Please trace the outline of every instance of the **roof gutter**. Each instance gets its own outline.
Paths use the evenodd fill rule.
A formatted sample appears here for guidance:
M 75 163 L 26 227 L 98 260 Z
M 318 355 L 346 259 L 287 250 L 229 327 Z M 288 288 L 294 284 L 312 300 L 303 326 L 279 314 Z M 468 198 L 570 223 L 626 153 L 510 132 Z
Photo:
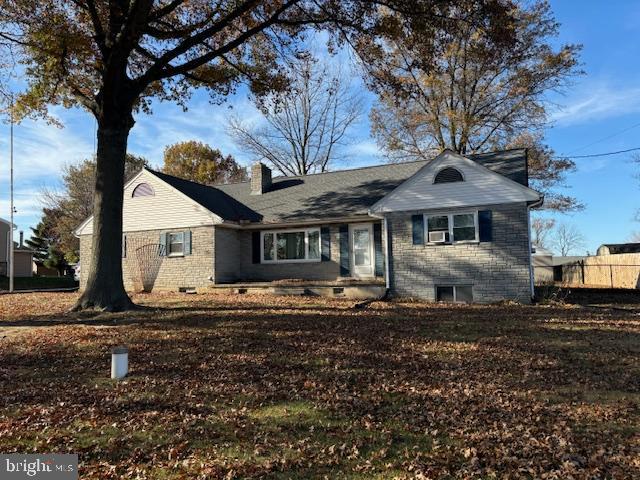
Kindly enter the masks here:
M 336 217 L 324 219 L 318 219 L 282 222 L 282 221 L 270 223 L 266 222 L 262 222 L 238 223 L 236 222 L 232 223 L 226 221 L 221 224 L 234 228 L 240 228 L 250 230 L 260 229 L 262 230 L 276 228 L 294 228 L 298 226 L 310 226 L 334 224 L 349 223 L 362 222 L 368 220 L 368 215 L 364 214 L 363 215 L 347 217 Z

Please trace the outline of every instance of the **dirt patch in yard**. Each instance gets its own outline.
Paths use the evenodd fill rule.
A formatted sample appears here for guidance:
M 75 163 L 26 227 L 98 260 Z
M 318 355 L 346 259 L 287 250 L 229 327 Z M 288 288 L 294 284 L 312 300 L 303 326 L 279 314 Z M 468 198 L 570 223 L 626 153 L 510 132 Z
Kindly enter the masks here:
M 0 339 L 0 452 L 79 452 L 82 479 L 142 478 L 640 478 L 640 318 L 623 311 L 547 306 L 460 306 L 373 302 L 365 311 L 353 309 L 353 302 L 336 299 L 234 295 L 139 295 L 135 300 L 151 309 L 128 314 L 66 315 L 76 297 L 72 294 L 27 294 L 0 297 L 0 328 L 23 332 Z M 123 382 L 109 380 L 109 348 L 122 343 L 130 347 L 131 375 Z

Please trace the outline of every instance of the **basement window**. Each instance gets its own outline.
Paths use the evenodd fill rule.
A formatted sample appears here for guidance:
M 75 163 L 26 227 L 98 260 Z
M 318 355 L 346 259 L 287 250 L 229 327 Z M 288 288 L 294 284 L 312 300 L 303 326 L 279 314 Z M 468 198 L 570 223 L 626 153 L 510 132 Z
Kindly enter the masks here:
M 473 289 L 471 285 L 450 285 L 448 286 L 436 286 L 436 300 L 439 302 L 462 303 L 473 303 Z

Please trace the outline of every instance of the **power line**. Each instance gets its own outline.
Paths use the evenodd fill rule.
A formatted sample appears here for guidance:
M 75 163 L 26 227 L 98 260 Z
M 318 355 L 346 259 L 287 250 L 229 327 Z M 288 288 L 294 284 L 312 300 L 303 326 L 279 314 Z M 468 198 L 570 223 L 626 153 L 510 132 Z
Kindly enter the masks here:
M 590 158 L 615 155 L 640 150 L 640 147 L 634 147 L 636 148 L 632 148 L 624 150 L 594 154 L 585 155 L 571 156 L 564 156 L 560 158 L 569 158 L 573 159 L 586 158 Z
M 612 134 L 605 137 L 599 139 L 582 147 L 573 150 L 569 152 L 569 154 L 580 151 L 597 144 L 603 141 L 608 140 L 631 130 L 640 126 L 640 122 L 631 126 Z

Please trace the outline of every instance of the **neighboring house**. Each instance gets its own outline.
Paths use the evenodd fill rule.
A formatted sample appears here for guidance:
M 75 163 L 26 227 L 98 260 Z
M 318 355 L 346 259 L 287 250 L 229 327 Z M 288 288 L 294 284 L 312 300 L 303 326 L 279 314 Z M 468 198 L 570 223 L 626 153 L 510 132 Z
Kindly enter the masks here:
M 33 251 L 23 246 L 22 241 L 22 232 L 20 232 L 20 244 L 14 242 L 14 277 L 31 277 L 32 273 Z M 8 276 L 10 269 L 10 236 L 11 222 L 0 218 L 0 276 Z
M 369 282 L 385 284 L 392 295 L 425 299 L 488 302 L 510 299 L 528 302 L 532 295 L 532 278 L 529 209 L 542 203 L 541 195 L 528 187 L 526 149 L 465 156 L 446 150 L 431 161 L 391 164 L 296 177 L 271 177 L 271 170 L 261 163 L 253 164 L 251 182 L 208 187 L 145 168 L 125 185 L 123 215 L 123 258 L 125 287 L 164 290 L 200 288 L 216 284 L 293 279 L 341 284 Z M 91 256 L 92 217 L 78 227 L 81 261 Z M 88 268 L 81 269 L 81 288 L 86 284 Z
M 534 244 L 532 247 L 532 258 L 534 273 L 534 280 L 535 284 L 539 285 L 547 283 L 554 282 L 553 253 L 543 247 Z
M 626 243 L 622 244 L 604 244 L 599 247 L 597 251 L 597 256 L 606 255 L 629 254 L 636 253 L 640 253 L 640 243 Z
M 43 261 L 36 261 L 34 260 L 32 264 L 32 270 L 35 276 L 52 277 L 57 277 L 61 275 L 57 269 L 48 267 L 44 265 Z

